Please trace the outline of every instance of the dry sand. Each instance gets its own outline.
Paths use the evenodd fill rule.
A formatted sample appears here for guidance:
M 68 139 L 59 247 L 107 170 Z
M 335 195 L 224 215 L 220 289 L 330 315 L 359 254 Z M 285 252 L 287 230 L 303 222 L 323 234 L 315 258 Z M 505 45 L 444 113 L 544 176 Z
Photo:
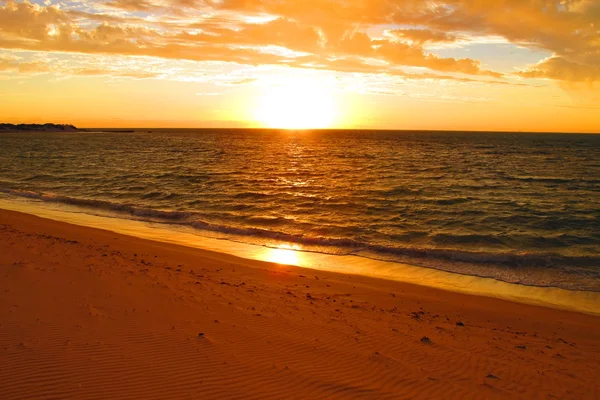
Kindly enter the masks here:
M 95 229 L 67 224 L 0 209 L 0 399 L 74 399 L 369 398 L 535 398 L 600 399 L 600 317 L 438 290 L 411 284 L 297 268 L 237 258 L 232 256 L 135 238 Z

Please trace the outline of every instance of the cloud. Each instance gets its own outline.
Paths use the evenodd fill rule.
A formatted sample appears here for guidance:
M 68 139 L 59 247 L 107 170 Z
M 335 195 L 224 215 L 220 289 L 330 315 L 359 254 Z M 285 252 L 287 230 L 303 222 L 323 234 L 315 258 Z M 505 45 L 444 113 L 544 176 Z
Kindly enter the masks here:
M 578 109 L 591 110 L 600 110 L 600 107 L 585 106 L 569 105 L 554 105 L 555 107 L 564 108 Z
M 73 59 L 65 61 L 49 57 L 36 57 L 32 60 L 26 62 L 22 57 L 18 57 L 8 54 L 0 54 L 0 72 L 18 72 L 22 74 L 33 75 L 45 74 L 49 73 L 64 76 L 100 76 L 123 77 L 143 79 L 156 78 L 168 73 L 168 69 L 160 68 L 140 69 L 133 62 L 128 65 L 120 65 L 109 59 L 77 60 L 74 64 Z
M 564 58 L 555 56 L 545 59 L 537 64 L 533 65 L 522 71 L 518 72 L 520 76 L 528 78 L 545 78 L 573 82 L 594 82 L 600 80 L 600 64 L 591 65 L 589 64 L 581 64 L 569 61 Z
M 387 31 L 388 33 L 402 39 L 406 39 L 412 42 L 419 43 L 450 43 L 454 42 L 458 39 L 457 35 L 441 31 L 422 29 L 395 29 Z
M 49 71 L 50 69 L 48 65 L 42 62 L 22 62 L 7 57 L 5 58 L 0 58 L 0 72 L 9 71 L 16 71 L 20 73 L 29 74 L 36 74 L 45 73 Z
M 476 56 L 469 58 L 443 57 L 426 46 L 437 43 L 453 43 L 473 37 L 500 37 L 518 45 L 552 52 L 556 55 L 517 73 L 521 78 L 546 78 L 561 81 L 598 81 L 600 60 L 600 7 L 595 0 L 504 0 L 485 2 L 466 0 L 425 1 L 409 0 L 124 0 L 94 1 L 44 6 L 24 1 L 0 1 L 0 49 L 57 52 L 92 55 L 139 56 L 176 60 L 229 62 L 246 65 L 283 65 L 301 68 L 327 69 L 341 72 L 403 74 L 403 69 L 409 67 L 423 68 L 428 76 L 461 79 L 466 75 L 483 77 L 503 82 L 506 77 L 503 73 L 486 68 Z M 87 7 L 75 7 L 81 3 Z

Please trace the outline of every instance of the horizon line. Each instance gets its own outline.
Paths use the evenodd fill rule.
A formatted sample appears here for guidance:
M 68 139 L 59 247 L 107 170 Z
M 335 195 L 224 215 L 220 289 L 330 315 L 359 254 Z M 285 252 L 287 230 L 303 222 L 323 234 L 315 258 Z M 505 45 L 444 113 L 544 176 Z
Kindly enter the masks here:
M 507 133 L 554 134 L 573 134 L 600 135 L 600 132 L 556 131 L 527 131 L 505 130 L 471 130 L 449 129 L 404 129 L 382 128 L 312 128 L 300 129 L 282 128 L 260 127 L 155 127 L 92 127 L 76 128 L 80 130 L 116 131 L 173 130 L 212 130 L 267 131 L 296 132 L 327 131 L 360 131 L 383 132 L 412 132 L 469 133 Z
M 477 133 L 536 134 L 595 135 L 599 135 L 600 131 L 542 131 L 514 130 L 506 130 L 484 129 L 480 130 L 468 129 L 464 130 L 458 129 L 433 129 L 379 128 L 356 127 L 348 128 L 285 128 L 263 127 L 254 126 L 246 127 L 235 126 L 231 127 L 222 126 L 220 127 L 213 127 L 209 126 L 203 127 L 179 127 L 157 126 L 140 126 L 136 127 L 126 126 L 108 126 L 86 127 L 79 127 L 72 123 L 54 123 L 46 122 L 42 123 L 12 122 L 0 122 L 0 125 L 10 125 L 14 126 L 25 125 L 31 125 L 69 126 L 76 129 L 81 132 L 92 131 L 117 132 L 148 131 L 159 130 L 163 131 L 168 130 L 200 130 L 205 131 L 209 130 L 250 131 L 302 132 L 323 131 L 357 131 L 380 132 L 428 132 L 451 133 Z M 35 132 L 35 130 L 23 130 L 23 132 Z

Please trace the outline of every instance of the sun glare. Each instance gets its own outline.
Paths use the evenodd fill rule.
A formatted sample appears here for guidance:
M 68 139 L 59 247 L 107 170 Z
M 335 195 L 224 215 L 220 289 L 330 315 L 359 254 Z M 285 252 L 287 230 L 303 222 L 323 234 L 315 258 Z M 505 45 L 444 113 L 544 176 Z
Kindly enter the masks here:
M 282 129 L 309 129 L 330 128 L 336 117 L 336 107 L 334 99 L 333 90 L 324 83 L 317 80 L 307 79 L 296 79 L 265 87 L 259 99 L 255 113 L 255 119 L 266 127 Z
M 275 248 L 271 248 L 265 249 L 265 253 L 262 258 L 266 261 L 272 262 L 280 264 L 293 265 L 300 265 L 299 254 L 297 250 L 299 250 L 299 246 L 292 246 L 283 244 Z

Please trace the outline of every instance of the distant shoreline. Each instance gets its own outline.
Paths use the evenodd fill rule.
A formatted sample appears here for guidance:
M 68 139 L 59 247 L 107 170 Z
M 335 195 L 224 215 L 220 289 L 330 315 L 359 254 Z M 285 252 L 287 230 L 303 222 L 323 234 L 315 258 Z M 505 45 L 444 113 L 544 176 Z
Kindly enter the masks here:
M 438 130 L 425 129 L 421 130 L 407 129 L 386 129 L 364 128 L 325 128 L 303 129 L 270 128 L 252 127 L 245 128 L 237 127 L 207 127 L 185 128 L 153 127 L 117 128 L 78 128 L 71 124 L 55 124 L 51 123 L 39 124 L 18 124 L 0 123 L 0 133 L 37 132 L 96 132 L 119 133 L 132 133 L 141 132 L 150 133 L 170 131 L 261 131 L 288 132 L 341 132 L 345 131 L 380 132 L 426 133 L 463 133 L 486 134 L 553 134 L 561 135 L 565 134 L 582 135 L 600 135 L 600 132 L 568 132 L 518 131 L 483 130 L 484 131 L 462 130 L 446 130 L 442 129 Z
M 5 133 L 14 132 L 76 132 L 87 131 L 85 130 L 81 130 L 73 125 L 67 124 L 54 124 L 50 123 L 42 124 L 16 124 L 0 123 L 0 133 L 5 132 Z
M 79 128 L 71 124 L 55 124 L 51 123 L 39 124 L 18 124 L 0 123 L 0 133 L 10 133 L 33 132 L 45 132 L 49 133 L 64 132 L 100 132 L 123 133 L 133 133 L 137 131 L 136 129 L 126 128 L 103 128 L 99 129 Z

